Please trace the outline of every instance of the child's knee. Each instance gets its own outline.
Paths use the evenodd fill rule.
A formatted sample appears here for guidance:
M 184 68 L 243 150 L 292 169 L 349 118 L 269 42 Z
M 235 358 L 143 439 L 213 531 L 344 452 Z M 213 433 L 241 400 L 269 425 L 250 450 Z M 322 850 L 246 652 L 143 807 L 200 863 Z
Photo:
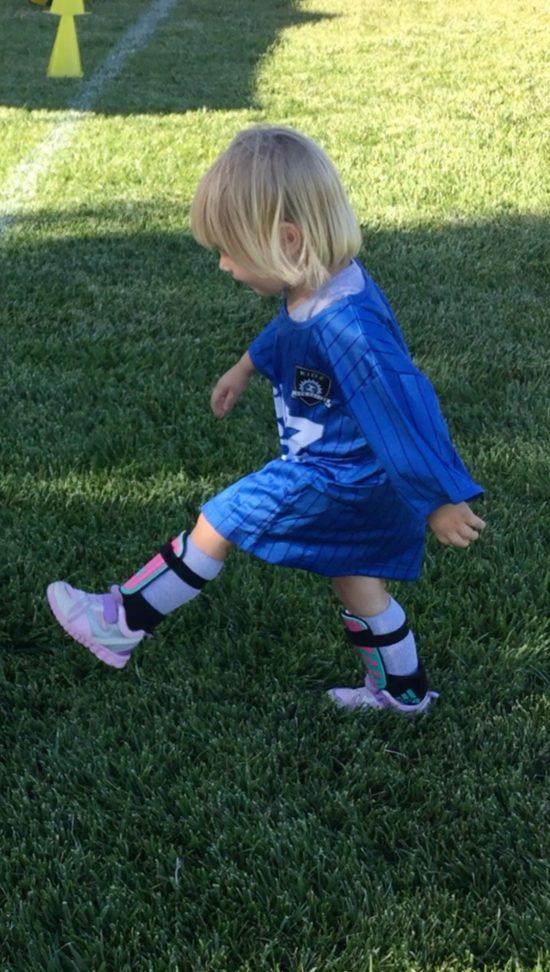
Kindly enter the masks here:
M 375 577 L 361 576 L 333 577 L 333 586 L 336 594 L 345 608 L 349 612 L 362 616 L 368 616 L 378 614 L 387 607 L 389 597 L 387 593 L 384 580 Z
M 213 528 L 204 515 L 201 513 L 198 518 L 196 523 L 189 536 L 193 543 L 204 553 L 215 559 L 221 560 L 225 560 L 228 555 L 233 548 L 233 544 L 227 540 Z

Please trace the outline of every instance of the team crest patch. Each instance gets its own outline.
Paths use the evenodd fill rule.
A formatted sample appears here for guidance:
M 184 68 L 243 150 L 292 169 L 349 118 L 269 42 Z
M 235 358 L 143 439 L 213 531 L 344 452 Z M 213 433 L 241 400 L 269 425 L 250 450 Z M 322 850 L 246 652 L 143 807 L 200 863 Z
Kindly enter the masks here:
M 329 397 L 331 386 L 331 380 L 329 376 L 317 371 L 296 365 L 295 372 L 294 385 L 291 398 L 298 399 L 310 407 L 323 402 L 328 408 L 332 404 Z

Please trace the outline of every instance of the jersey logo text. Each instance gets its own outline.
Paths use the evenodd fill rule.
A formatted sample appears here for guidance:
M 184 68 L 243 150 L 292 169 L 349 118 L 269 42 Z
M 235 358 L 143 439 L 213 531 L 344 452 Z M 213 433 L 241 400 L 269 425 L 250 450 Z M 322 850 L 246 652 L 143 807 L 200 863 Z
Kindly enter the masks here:
M 292 392 L 292 398 L 297 399 L 309 406 L 313 406 L 322 403 L 329 408 L 331 404 L 330 397 L 331 381 L 330 377 L 318 371 L 310 369 L 300 366 L 296 366 L 295 371 L 294 384 Z

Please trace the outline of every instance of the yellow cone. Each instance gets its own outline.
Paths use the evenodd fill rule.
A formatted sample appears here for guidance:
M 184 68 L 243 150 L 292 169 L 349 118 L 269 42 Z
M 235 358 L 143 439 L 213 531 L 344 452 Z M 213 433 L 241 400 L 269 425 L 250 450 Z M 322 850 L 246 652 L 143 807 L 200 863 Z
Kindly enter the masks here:
M 74 19 L 73 15 L 63 15 L 60 20 L 47 71 L 47 77 L 82 77 L 83 74 L 81 64 L 79 48 Z
M 84 6 L 84 0 L 53 0 L 50 10 L 50 14 L 56 14 L 62 16 L 66 14 L 71 15 L 81 15 L 86 13 Z

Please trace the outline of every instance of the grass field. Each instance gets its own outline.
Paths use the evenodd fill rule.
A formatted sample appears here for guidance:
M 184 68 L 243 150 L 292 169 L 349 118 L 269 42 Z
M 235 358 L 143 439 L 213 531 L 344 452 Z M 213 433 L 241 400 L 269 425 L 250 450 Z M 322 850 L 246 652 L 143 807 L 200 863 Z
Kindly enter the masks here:
M 548 25 L 542 0 L 225 0 L 177 0 L 132 53 L 123 41 L 153 0 L 90 0 L 78 27 L 84 80 L 45 79 L 57 20 L 20 0 L 4 0 L 0 9 L 0 245 L 2 264 L 0 493 L 2 537 L 0 834 L 0 970 L 8 972 L 549 972 L 548 731 L 549 368 L 548 309 Z M 96 591 L 124 577 L 194 518 L 200 501 L 277 453 L 270 388 L 257 379 L 230 419 L 220 424 L 208 412 L 209 389 L 269 317 L 274 306 L 230 283 L 189 236 L 188 206 L 201 172 L 238 129 L 264 119 L 296 126 L 320 141 L 339 165 L 364 228 L 364 259 L 394 305 L 416 359 L 436 384 L 458 448 L 488 493 L 477 508 L 490 524 L 475 550 L 444 550 L 431 538 L 421 583 L 395 587 L 415 626 L 439 701 L 428 717 L 409 723 L 386 713 L 351 715 L 333 711 L 321 691 L 331 684 L 358 684 L 360 667 L 342 639 L 336 604 L 322 578 L 270 567 L 236 552 L 220 578 L 184 612 L 172 617 L 124 673 L 107 669 L 58 631 L 45 604 L 44 589 L 57 576 Z M 114 50 L 125 51 L 109 74 L 104 67 Z

